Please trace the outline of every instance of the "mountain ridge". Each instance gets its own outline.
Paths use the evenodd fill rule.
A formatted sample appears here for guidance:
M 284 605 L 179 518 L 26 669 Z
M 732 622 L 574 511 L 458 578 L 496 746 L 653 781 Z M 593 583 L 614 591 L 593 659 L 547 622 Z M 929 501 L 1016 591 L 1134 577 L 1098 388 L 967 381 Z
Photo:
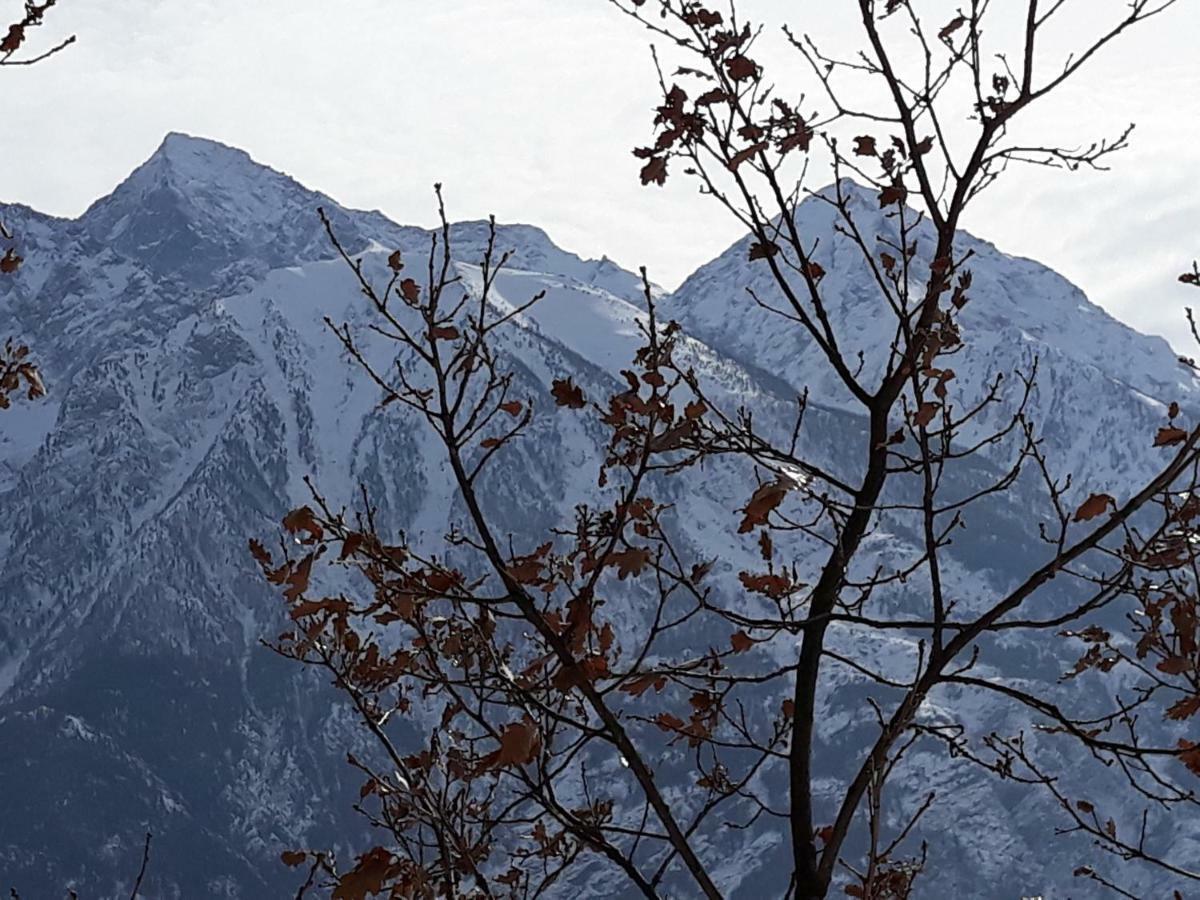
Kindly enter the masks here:
M 337 502 L 350 502 L 360 482 L 379 500 L 381 521 L 433 542 L 463 514 L 432 442 L 411 415 L 379 408 L 379 393 L 350 366 L 321 319 L 361 324 L 370 313 L 316 219 L 313 202 L 321 203 L 368 275 L 385 275 L 387 253 L 399 248 L 414 271 L 422 271 L 432 231 L 345 208 L 224 144 L 174 134 L 159 149 L 192 169 L 181 195 L 152 158 L 76 220 L 56 220 L 24 235 L 26 264 L 0 287 L 0 315 L 11 315 L 42 361 L 52 394 L 38 404 L 18 404 L 0 420 L 0 500 L 11 513 L 0 526 L 0 743 L 39 750 L 0 761 L 0 788 L 14 812 L 0 827 L 0 874 L 34 892 L 67 878 L 94 895 L 114 893 L 146 825 L 162 836 L 153 889 L 163 896 L 256 896 L 287 891 L 289 874 L 274 863 L 282 847 L 350 844 L 360 833 L 347 812 L 354 789 L 341 761 L 354 732 L 325 689 L 258 648 L 281 614 L 244 550 L 245 538 L 270 534 L 283 510 L 306 499 L 302 478 L 310 474 Z M 1195 385 L 1164 346 L 1079 308 L 1076 289 L 1044 267 L 983 250 L 972 309 L 1013 309 L 1018 294 L 1052 297 L 1065 314 L 1043 340 L 1047 386 L 1036 410 L 1058 428 L 1048 443 L 1090 488 L 1139 473 L 1157 459 L 1150 447 L 1090 448 L 1086 437 L 1102 426 L 1152 433 L 1166 401 L 1196 406 Z M 660 317 L 678 317 L 687 336 L 681 351 L 724 402 L 755 406 L 766 427 L 783 427 L 796 392 L 813 388 L 813 422 L 806 449 L 837 472 L 864 445 L 865 431 L 794 339 L 739 294 L 748 284 L 770 290 L 742 240 L 660 301 Z M 515 251 L 493 301 L 510 307 L 545 289 L 548 296 L 497 339 L 523 396 L 545 398 L 551 379 L 571 375 L 593 397 L 615 390 L 644 316 L 641 278 L 603 260 L 587 260 L 558 248 L 541 228 L 499 225 L 500 248 Z M 502 459 L 486 487 L 497 526 L 525 540 L 563 521 L 575 503 L 595 495 L 593 467 L 604 438 L 593 426 L 537 405 L 530 438 Z M 1052 884 L 1068 853 L 1039 847 L 1044 804 L 1009 817 L 1001 792 L 922 756 L 925 776 L 959 783 L 964 798 L 942 815 L 978 815 L 995 834 L 995 847 L 953 835 L 936 890 L 971 890 L 979 872 L 1002 872 L 1007 853 L 1039 854 L 1037 877 Z M 721 469 L 672 489 L 684 542 L 696 555 L 719 556 L 718 583 L 753 563 L 757 550 L 729 542 L 733 513 L 753 484 L 747 473 Z M 1024 487 L 984 512 L 987 536 L 955 548 L 945 578 L 964 594 L 1002 587 L 1011 576 L 995 550 L 1014 547 L 1032 494 Z M 848 345 L 878 349 L 866 286 L 831 232 L 819 228 L 828 289 L 843 315 Z M 990 367 L 1011 370 L 1026 342 L 1003 321 L 998 338 L 985 318 L 965 332 L 981 363 L 961 368 L 954 390 L 977 391 Z M 865 726 L 852 679 L 822 700 L 822 719 L 836 726 L 820 751 L 832 767 Z M 715 836 L 745 897 L 770 886 L 778 840 L 755 845 Z M 487 225 L 478 221 L 452 224 L 456 271 L 475 292 Z M 1019 665 L 1051 682 L 1063 669 L 1047 647 L 1022 646 Z M 888 520 L 872 540 L 878 560 L 907 547 L 904 522 Z M 1089 354 L 1054 353 L 1053 335 L 1069 329 L 1102 348 Z M 898 637 L 877 652 L 900 663 L 916 646 Z M 370 343 L 369 357 L 383 367 L 397 361 L 394 347 Z M 585 879 L 564 885 L 564 895 L 598 896 Z M 864 220 L 887 226 L 862 194 Z M 1001 713 L 981 707 L 976 720 L 994 725 Z M 56 822 L 55 809 L 79 809 L 71 823 Z M 207 169 L 204 150 L 229 163 Z M 1109 375 L 1132 370 L 1130 385 Z

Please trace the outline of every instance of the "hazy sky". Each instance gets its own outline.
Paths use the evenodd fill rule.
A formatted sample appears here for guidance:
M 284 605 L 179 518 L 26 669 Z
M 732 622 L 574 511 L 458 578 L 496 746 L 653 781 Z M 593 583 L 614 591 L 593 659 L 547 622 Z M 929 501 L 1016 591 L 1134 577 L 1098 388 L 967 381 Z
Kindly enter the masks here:
M 500 220 L 539 224 L 562 246 L 586 256 L 606 254 L 629 268 L 647 264 L 653 279 L 669 287 L 739 237 L 737 223 L 681 177 L 662 188 L 642 188 L 630 148 L 647 141 L 657 91 L 645 32 L 602 0 L 116 0 L 63 0 L 33 40 L 42 45 L 75 31 L 80 42 L 44 65 L 1 72 L 5 112 L 0 138 L 0 198 L 74 217 L 151 153 L 169 129 L 223 140 L 351 206 L 380 209 L 401 223 L 430 224 L 432 182 L 444 181 L 452 217 L 475 218 L 494 212 Z M 1043 106 L 1035 123 L 1067 144 L 1087 143 L 1137 121 L 1132 148 L 1113 159 L 1109 174 L 1016 169 L 974 208 L 966 226 L 1010 252 L 1035 257 L 1064 273 L 1110 311 L 1141 329 L 1166 335 L 1191 356 L 1181 308 L 1197 298 L 1174 279 L 1200 251 L 1200 64 L 1194 48 L 1200 29 L 1200 0 L 1179 0 L 1177 6 L 1133 32 L 1090 65 L 1075 86 Z M 748 0 L 739 5 L 750 16 L 810 33 L 835 52 L 857 47 L 849 0 Z M 1069 0 L 1062 46 L 1095 31 L 1124 7 L 1122 0 Z M 775 81 L 803 73 L 773 36 L 764 50 L 778 55 Z M 954 0 L 927 0 L 931 21 L 952 16 Z M 5 23 L 19 15 L 18 0 L 0 0 Z M 1003 11 L 1017 0 L 996 0 Z

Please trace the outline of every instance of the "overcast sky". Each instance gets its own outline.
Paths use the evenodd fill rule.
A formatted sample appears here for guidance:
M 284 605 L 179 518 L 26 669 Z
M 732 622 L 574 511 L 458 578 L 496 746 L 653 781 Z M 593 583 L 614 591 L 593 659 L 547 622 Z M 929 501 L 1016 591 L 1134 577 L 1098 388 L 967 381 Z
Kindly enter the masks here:
M 0 133 L 0 197 L 59 215 L 76 216 L 151 153 L 168 130 L 221 139 L 353 207 L 378 208 L 402 223 L 431 224 L 431 183 L 444 181 L 452 217 L 475 218 L 494 212 L 501 221 L 540 224 L 559 245 L 586 256 L 608 255 L 626 267 L 649 266 L 652 278 L 669 288 L 740 236 L 736 222 L 681 177 L 662 188 L 641 188 L 631 148 L 647 141 L 657 93 L 646 33 L 601 0 L 109 0 L 63 0 L 33 42 L 41 46 L 74 31 L 80 42 L 46 64 L 3 72 L 4 123 Z M 1200 63 L 1194 45 L 1200 30 L 1200 0 L 1179 0 L 1176 7 L 1145 24 L 1090 64 L 1076 84 L 1037 112 L 1036 124 L 1069 144 L 1088 142 L 1136 121 L 1132 148 L 1112 160 L 1112 172 L 1076 174 L 1036 169 L 1015 170 L 975 207 L 965 225 L 1007 251 L 1037 258 L 1068 276 L 1110 311 L 1142 330 L 1163 334 L 1191 356 L 1181 308 L 1196 298 L 1174 279 L 1200 251 Z M 739 6 L 755 18 L 809 32 L 833 52 L 858 46 L 846 0 L 747 0 Z M 1063 14 L 1081 39 L 1123 8 L 1122 0 L 1069 0 L 1077 9 Z M 953 0 L 927 0 L 931 21 L 953 15 Z M 776 40 L 777 79 L 799 72 Z M 0 0 L 0 20 L 19 17 L 18 0 Z

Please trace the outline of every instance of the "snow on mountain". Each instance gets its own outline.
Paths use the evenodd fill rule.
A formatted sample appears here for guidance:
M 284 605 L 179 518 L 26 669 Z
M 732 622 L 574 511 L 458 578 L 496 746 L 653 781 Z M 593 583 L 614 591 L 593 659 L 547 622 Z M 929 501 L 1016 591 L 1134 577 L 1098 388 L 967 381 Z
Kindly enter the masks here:
M 294 886 L 276 861 L 280 848 L 352 843 L 361 829 L 348 812 L 354 789 L 342 759 L 355 728 L 326 688 L 256 645 L 279 624 L 278 605 L 247 559 L 245 538 L 270 534 L 283 510 L 306 499 L 305 474 L 338 504 L 366 485 L 386 525 L 432 542 L 464 514 L 429 433 L 406 412 L 378 409 L 379 392 L 348 362 L 322 317 L 361 324 L 369 310 L 314 214 L 323 205 L 347 247 L 377 273 L 393 248 L 419 271 L 433 234 L 340 206 L 231 147 L 173 133 L 144 165 L 74 222 L 0 207 L 19 234 L 27 264 L 0 285 L 0 319 L 34 346 L 52 393 L 38 404 L 19 404 L 0 418 L 0 722 L 0 785 L 0 879 L 35 897 L 73 884 L 86 896 L 112 896 L 136 859 L 145 827 L 155 831 L 155 896 L 278 897 Z M 1056 273 L 964 234 L 961 246 L 974 251 L 975 290 L 963 320 L 968 346 L 953 387 L 967 398 L 997 371 L 1010 372 L 1036 352 L 1043 370 L 1035 408 L 1053 457 L 1085 483 L 1099 485 L 1155 465 L 1152 449 L 1094 440 L 1107 427 L 1152 432 L 1169 400 L 1198 408 L 1196 381 L 1164 344 L 1117 323 Z M 805 449 L 834 468 L 845 465 L 866 439 L 863 425 L 801 339 L 744 296 L 747 285 L 768 299 L 774 288 L 743 240 L 661 300 L 660 316 L 678 318 L 688 335 L 679 351 L 721 403 L 752 405 L 767 426 L 783 424 L 797 390 L 813 392 Z M 618 385 L 646 317 L 640 276 L 564 251 L 532 225 L 501 225 L 497 245 L 512 254 L 492 301 L 501 307 L 546 295 L 501 335 L 499 351 L 515 371 L 517 395 L 545 398 L 551 379 L 570 375 L 595 397 Z M 949 797 L 925 826 L 938 832 L 932 888 L 941 895 L 1011 896 L 1004 872 L 1016 855 L 1026 860 L 1031 894 L 1070 882 L 1073 844 L 1044 849 L 1055 815 L 1043 798 L 1018 797 L 933 751 L 914 754 L 901 807 L 929 783 L 943 785 Z M 527 439 L 508 451 L 487 476 L 488 515 L 518 540 L 542 533 L 594 493 L 600 431 L 541 403 Z M 683 542 L 698 558 L 718 557 L 721 582 L 752 563 L 756 550 L 730 540 L 735 514 L 753 483 L 748 472 L 732 466 L 662 487 L 676 503 Z M 1015 577 L 1004 559 L 1039 552 L 1027 535 L 1035 488 L 1024 484 L 985 507 L 985 521 L 952 549 L 943 578 L 962 597 L 985 594 Z M 843 345 L 875 366 L 888 338 L 857 257 L 834 235 L 828 205 L 810 199 L 798 212 L 805 232 L 823 238 L 818 255 Z M 827 797 L 870 727 L 861 681 L 837 672 L 820 708 Z M 787 836 L 767 831 L 756 843 L 728 833 L 699 836 L 727 862 L 722 882 L 733 896 L 771 896 Z M 1064 668 L 1060 649 L 1021 644 L 987 649 L 984 665 L 1051 682 Z M 453 225 L 457 270 L 468 290 L 477 290 L 486 222 Z M 870 537 L 871 562 L 901 558 L 914 539 L 909 522 L 892 515 Z M 848 631 L 839 636 L 898 669 L 916 650 L 909 637 L 869 638 Z M 1014 712 L 985 704 L 966 707 L 973 729 L 1019 727 Z M 894 225 L 861 197 L 853 206 L 865 233 L 887 233 Z M 562 887 L 588 897 L 612 894 L 586 878 Z M 990 473 L 984 459 L 955 475 L 964 486 Z M 369 358 L 388 366 L 396 348 L 367 342 Z M 919 600 L 919 583 L 889 594 L 889 604 Z M 683 764 L 668 753 L 666 779 Z
M 1061 469 L 1102 488 L 1159 461 L 1155 456 L 1094 438 L 1137 423 L 1138 433 L 1150 433 L 1163 421 L 1165 405 L 1173 400 L 1186 409 L 1200 408 L 1200 378 L 1178 359 L 1164 339 L 1139 334 L 1089 301 L 1080 289 L 1038 262 L 1007 255 L 991 244 L 960 231 L 955 253 L 971 256 L 965 264 L 974 278 L 960 319 L 964 349 L 944 362 L 956 371 L 950 397 L 965 409 L 982 399 L 986 387 L 997 374 L 1007 377 L 1009 402 L 964 431 L 964 440 L 980 436 L 1010 414 L 1021 391 L 1014 375 L 1038 361 L 1038 389 L 1031 408 L 1032 419 L 1044 431 Z M 822 402 L 849 406 L 849 394 L 819 352 L 812 352 L 805 332 L 750 299 L 750 290 L 767 306 L 786 311 L 788 305 L 764 263 L 749 261 L 749 235 L 691 275 L 665 302 L 662 314 L 678 319 L 687 331 L 732 358 L 779 375 L 797 390 L 807 387 Z M 896 323 L 853 241 L 834 232 L 839 213 L 824 199 L 836 196 L 832 186 L 801 204 L 796 217 L 799 233 L 818 244 L 813 257 L 827 272 L 820 284 L 838 340 L 847 360 L 864 353 L 866 384 L 876 383 Z M 843 180 L 842 189 L 858 232 L 877 254 L 899 243 L 897 218 L 879 207 L 876 194 Z M 910 237 L 919 247 L 910 278 L 916 292 L 925 282 L 935 238 L 932 225 L 925 218 Z

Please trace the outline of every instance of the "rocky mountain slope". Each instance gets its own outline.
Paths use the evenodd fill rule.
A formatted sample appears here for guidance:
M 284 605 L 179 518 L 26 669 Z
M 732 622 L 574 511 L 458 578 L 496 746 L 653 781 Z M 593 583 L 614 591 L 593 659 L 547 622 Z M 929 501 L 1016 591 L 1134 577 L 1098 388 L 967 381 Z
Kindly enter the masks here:
M 283 511 L 307 499 L 306 474 L 339 503 L 367 485 L 387 525 L 433 541 L 462 513 L 434 445 L 411 416 L 378 408 L 378 392 L 347 361 L 321 318 L 362 323 L 368 314 L 349 273 L 328 244 L 314 211 L 323 205 L 346 244 L 378 271 L 391 248 L 419 261 L 430 235 L 373 213 L 349 210 L 222 144 L 172 133 L 144 165 L 76 220 L 55 219 L 18 206 L 0 207 L 27 262 L 0 284 L 0 334 L 19 333 L 35 348 L 52 392 L 37 404 L 20 404 L 0 417 L 0 881 L 34 897 L 56 895 L 71 884 L 89 898 L 126 894 L 147 828 L 155 833 L 152 897 L 290 897 L 291 874 L 277 864 L 281 848 L 353 843 L 362 832 L 348 811 L 355 785 L 342 761 L 353 727 L 326 687 L 258 646 L 259 637 L 276 633 L 281 613 L 245 553 L 246 537 L 270 534 Z M 1041 373 L 1031 415 L 1044 424 L 1048 453 L 1081 484 L 1098 491 L 1149 471 L 1159 459 L 1148 447 L 1096 439 L 1110 430 L 1152 434 L 1170 400 L 1200 410 L 1200 384 L 1163 341 L 1138 334 L 1110 317 L 1054 272 L 964 234 L 974 254 L 975 289 L 962 323 L 968 348 L 954 384 L 966 397 L 1037 355 Z M 717 397 L 781 423 L 796 392 L 808 387 L 814 399 L 807 449 L 837 467 L 863 443 L 863 425 L 798 338 L 746 298 L 747 285 L 770 298 L 765 269 L 750 265 L 744 240 L 698 271 L 661 305 L 691 335 L 684 352 Z M 569 374 L 592 393 L 605 393 L 631 356 L 643 307 L 639 278 L 610 262 L 568 254 L 536 227 L 502 226 L 499 246 L 514 253 L 498 287 L 500 303 L 548 295 L 505 334 L 501 352 L 515 363 L 520 393 L 544 397 L 551 380 Z M 950 799 L 925 822 L 937 839 L 932 889 L 940 896 L 1056 895 L 1086 846 L 1047 843 L 1056 819 L 1045 799 L 996 785 L 930 749 L 911 762 L 912 789 L 936 783 Z M 503 530 L 529 536 L 559 522 L 594 489 L 597 430 L 547 409 L 491 476 L 488 512 Z M 1026 533 L 1037 486 L 1022 482 L 954 546 L 945 577 L 963 595 L 1001 587 L 1017 576 L 1009 561 L 1037 550 Z M 751 476 L 732 471 L 676 488 L 680 527 L 688 548 L 736 573 L 755 550 L 729 543 Z M 846 345 L 873 361 L 887 344 L 856 257 L 834 237 L 827 205 L 809 200 L 799 213 L 812 233 L 828 234 L 821 260 Z M 721 835 L 723 886 L 735 897 L 773 896 L 782 832 L 756 842 Z M 848 674 L 823 698 L 821 755 L 834 768 L 869 726 L 860 688 Z M 1023 645 L 1016 639 L 986 664 L 1051 682 L 1066 668 L 1067 648 Z M 469 284 L 487 233 L 482 222 L 453 228 L 460 273 Z M 972 728 L 1013 730 L 1024 720 L 1010 709 L 968 706 Z M 900 520 L 884 523 L 870 545 L 880 561 L 912 542 Z M 883 663 L 901 665 L 916 645 L 902 635 L 871 648 Z M 855 201 L 865 233 L 885 233 L 891 226 L 864 195 Z M 1170 835 L 1178 848 L 1200 850 L 1199 826 Z M 580 882 L 563 890 L 606 897 L 604 888 Z M 964 485 L 986 474 L 987 459 L 961 474 Z M 386 364 L 394 350 L 376 344 L 369 351 Z M 1020 860 L 1024 881 L 1013 888 L 1013 860 Z

